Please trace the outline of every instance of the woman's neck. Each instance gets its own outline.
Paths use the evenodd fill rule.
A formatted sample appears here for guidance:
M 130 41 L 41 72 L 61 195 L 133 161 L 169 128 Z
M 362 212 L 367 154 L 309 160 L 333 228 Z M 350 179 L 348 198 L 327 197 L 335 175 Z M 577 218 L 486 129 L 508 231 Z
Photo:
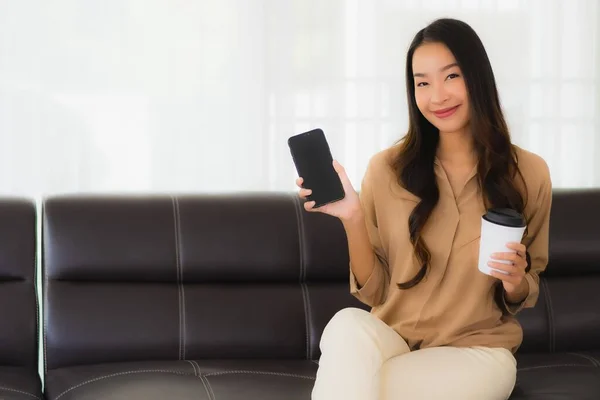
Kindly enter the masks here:
M 440 138 L 437 151 L 437 157 L 443 162 L 455 164 L 471 163 L 472 164 L 476 163 L 477 157 L 474 144 L 473 137 L 467 129 L 455 132 L 440 132 Z

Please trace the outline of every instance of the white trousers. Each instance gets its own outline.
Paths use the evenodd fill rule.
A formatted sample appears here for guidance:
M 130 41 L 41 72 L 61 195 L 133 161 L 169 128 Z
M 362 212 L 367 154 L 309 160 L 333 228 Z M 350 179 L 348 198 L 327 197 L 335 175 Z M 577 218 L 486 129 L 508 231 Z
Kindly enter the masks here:
M 427 348 L 411 352 L 404 339 L 385 323 L 367 311 L 355 308 L 347 308 L 338 312 L 326 326 L 320 344 L 322 354 L 312 395 L 312 400 L 437 400 L 505 400 L 509 398 L 516 381 L 516 360 L 509 350 L 501 348 L 473 347 L 443 347 Z

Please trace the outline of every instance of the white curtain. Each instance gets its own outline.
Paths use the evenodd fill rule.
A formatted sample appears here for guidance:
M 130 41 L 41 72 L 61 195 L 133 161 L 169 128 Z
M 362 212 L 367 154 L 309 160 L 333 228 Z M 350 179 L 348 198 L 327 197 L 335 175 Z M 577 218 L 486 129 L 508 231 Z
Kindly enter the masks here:
M 600 187 L 600 1 L 594 0 L 243 0 L 0 0 L 0 194 L 39 196 L 67 192 L 198 192 L 291 191 L 296 174 L 285 142 L 289 136 L 317 126 L 324 129 L 335 157 L 346 166 L 353 182 L 358 186 L 369 156 L 403 136 L 407 123 L 404 65 L 406 50 L 414 34 L 433 19 L 445 16 L 460 18 L 472 25 L 484 41 L 494 68 L 514 142 L 543 156 L 550 165 L 555 187 Z

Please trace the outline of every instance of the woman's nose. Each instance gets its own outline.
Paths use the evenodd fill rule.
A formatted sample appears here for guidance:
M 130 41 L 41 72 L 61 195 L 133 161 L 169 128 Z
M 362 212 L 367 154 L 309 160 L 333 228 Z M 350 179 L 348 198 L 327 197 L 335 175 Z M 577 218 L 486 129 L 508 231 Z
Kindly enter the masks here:
M 449 96 L 447 91 L 445 90 L 444 85 L 436 85 L 432 88 L 433 90 L 432 96 L 431 98 L 431 102 L 437 104 L 441 104 L 448 100 Z

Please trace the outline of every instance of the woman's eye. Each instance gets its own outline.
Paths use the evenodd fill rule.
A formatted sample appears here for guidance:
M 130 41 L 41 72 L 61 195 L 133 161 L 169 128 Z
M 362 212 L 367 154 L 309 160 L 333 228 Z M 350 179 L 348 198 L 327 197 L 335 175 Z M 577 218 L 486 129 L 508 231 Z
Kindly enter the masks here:
M 453 79 L 459 77 L 459 75 L 455 73 L 451 73 L 453 74 L 448 75 L 447 79 Z
M 417 87 L 422 87 L 428 85 L 428 83 L 426 82 L 419 82 L 418 84 L 417 82 Z

